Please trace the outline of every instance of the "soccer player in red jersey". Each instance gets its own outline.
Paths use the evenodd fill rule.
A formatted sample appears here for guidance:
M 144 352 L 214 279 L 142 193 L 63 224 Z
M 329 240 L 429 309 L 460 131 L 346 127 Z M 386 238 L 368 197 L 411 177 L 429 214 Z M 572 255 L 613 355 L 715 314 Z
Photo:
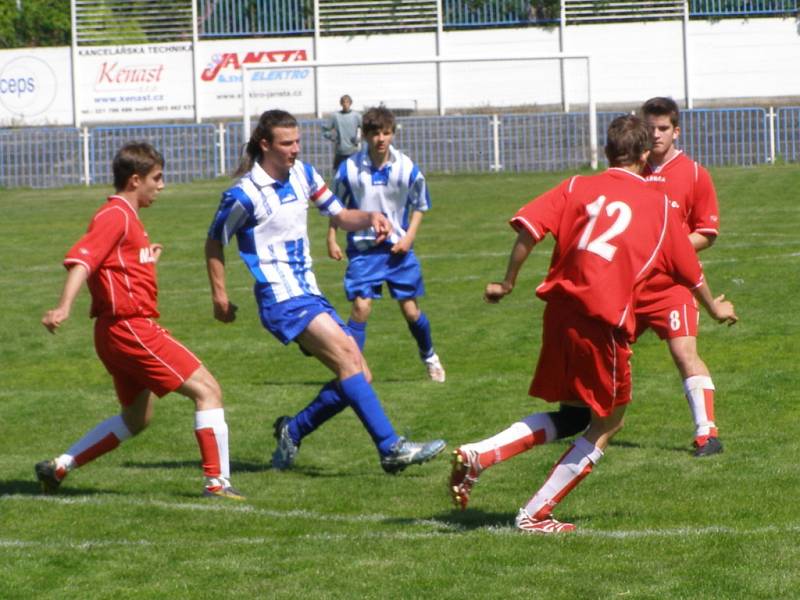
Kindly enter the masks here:
M 606 150 L 611 168 L 599 175 L 571 178 L 525 205 L 510 221 L 517 234 L 503 282 L 487 284 L 484 297 L 488 303 L 496 303 L 512 292 L 520 269 L 535 245 L 549 232 L 556 241 L 548 273 L 536 294 L 547 303 L 543 317 L 543 340 L 530 394 L 561 405 L 558 412 L 532 414 L 492 437 L 455 450 L 449 490 L 456 505 L 464 509 L 481 471 L 537 445 L 584 432 L 555 464 L 542 487 L 517 514 L 516 525 L 522 531 L 534 533 L 557 533 L 575 530 L 574 525 L 553 519 L 552 509 L 593 470 L 614 434 L 621 429 L 625 410 L 631 398 L 630 343 L 636 326 L 633 311 L 635 290 L 656 267 L 690 288 L 714 319 L 733 324 L 737 318 L 732 304 L 720 296 L 713 299 L 693 248 L 666 196 L 648 185 L 640 174 L 651 146 L 651 137 L 642 119 L 628 115 L 615 119 L 609 127 Z
M 162 245 L 151 243 L 139 217 L 139 210 L 150 206 L 163 188 L 163 157 L 148 143 L 131 142 L 123 146 L 113 159 L 114 193 L 96 212 L 85 235 L 69 250 L 64 260 L 68 273 L 59 304 L 45 313 L 41 323 L 53 334 L 69 316 L 74 301 L 85 281 L 91 294 L 91 317 L 95 318 L 94 338 L 97 354 L 112 377 L 121 408 L 120 413 L 101 422 L 61 455 L 36 464 L 35 471 L 45 493 L 54 493 L 69 472 L 114 449 L 122 442 L 146 428 L 152 416 L 155 399 L 175 390 L 195 403 L 195 433 L 200 449 L 205 480 L 203 496 L 239 500 L 245 499 L 229 483 L 228 428 L 225 420 L 220 386 L 212 375 L 189 350 L 158 325 L 156 265 L 163 249 Z
M 667 275 L 659 271 L 654 271 L 639 294 L 635 311 L 637 322 L 636 337 L 651 328 L 661 340 L 666 340 L 671 355 L 683 381 L 684 390 L 695 424 L 694 457 L 709 456 L 723 451 L 714 418 L 714 386 L 707 366 L 698 354 L 697 345 L 699 310 L 690 291 L 685 287 L 677 284 Z M 659 190 L 665 193 L 674 205 L 687 229 L 690 241 L 697 252 L 712 246 L 719 232 L 719 210 L 715 189 L 708 171 L 677 148 L 675 144 L 680 135 L 679 108 L 671 98 L 655 97 L 645 102 L 641 109 L 642 117 L 653 135 L 654 145 L 642 175 Z

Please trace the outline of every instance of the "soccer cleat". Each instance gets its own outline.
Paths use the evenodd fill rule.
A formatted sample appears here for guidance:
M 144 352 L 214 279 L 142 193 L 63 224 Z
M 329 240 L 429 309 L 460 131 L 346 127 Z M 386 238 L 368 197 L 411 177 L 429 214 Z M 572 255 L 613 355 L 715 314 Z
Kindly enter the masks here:
M 277 442 L 277 446 L 272 456 L 272 468 L 279 470 L 285 470 L 292 467 L 299 450 L 299 444 L 295 444 L 290 435 L 288 430 L 289 416 L 280 416 L 274 423 L 274 436 Z
M 239 501 L 244 501 L 245 497 L 233 487 L 227 479 L 221 477 L 217 478 L 210 477 L 206 479 L 206 482 L 203 493 L 203 497 L 214 498 L 227 499 Z
M 541 534 L 554 534 L 574 532 L 576 528 L 573 524 L 567 523 L 563 523 L 551 517 L 544 519 L 535 519 L 529 515 L 525 509 L 521 508 L 518 513 L 515 520 L 515 526 L 521 531 L 526 533 Z
M 431 357 L 424 359 L 428 374 L 430 380 L 440 383 L 444 383 L 446 378 L 445 371 L 437 354 L 433 354 Z
M 402 437 L 400 437 L 387 455 L 381 457 L 381 466 L 386 473 L 395 474 L 400 472 L 410 465 L 424 463 L 432 459 L 444 450 L 446 444 L 444 440 L 439 439 L 424 443 L 417 443 L 411 442 Z
M 36 477 L 40 483 L 42 493 L 47 494 L 53 494 L 57 492 L 61 483 L 67 474 L 66 469 L 58 467 L 55 459 L 38 462 L 35 466 Z
M 481 469 L 477 453 L 474 451 L 457 448 L 453 453 L 451 475 L 450 473 L 449 489 L 451 497 L 456 506 L 462 510 L 466 509 L 473 486 L 477 483 Z
M 695 440 L 694 445 L 695 446 L 694 457 L 704 457 L 709 456 L 723 452 L 723 447 L 720 441 L 717 437 L 707 437 L 703 443 L 700 442 L 703 440 Z

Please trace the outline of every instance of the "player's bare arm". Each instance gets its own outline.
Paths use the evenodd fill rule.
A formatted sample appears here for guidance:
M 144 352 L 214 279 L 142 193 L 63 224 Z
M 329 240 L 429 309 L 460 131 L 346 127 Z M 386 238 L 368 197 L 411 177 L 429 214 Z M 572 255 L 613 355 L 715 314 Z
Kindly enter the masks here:
M 404 254 L 409 252 L 414 242 L 424 214 L 424 213 L 415 209 L 412 214 L 409 225 L 404 236 L 396 243 L 392 247 L 390 251 L 393 254 Z
M 235 321 L 238 307 L 229 300 L 226 289 L 225 276 L 225 266 L 224 251 L 221 242 L 210 238 L 206 240 L 205 251 L 207 270 L 211 289 L 214 318 L 224 323 L 229 323 Z
M 327 244 L 328 256 L 332 259 L 339 261 L 344 257 L 336 238 L 337 232 L 337 228 L 331 220 L 329 224 L 327 235 Z
M 385 240 L 388 235 L 391 231 L 391 225 L 386 217 L 382 214 L 378 212 L 370 212 L 354 209 L 344 209 L 331 218 L 331 222 L 336 226 L 347 231 L 356 231 L 372 227 L 376 234 L 376 243 L 380 243 Z
M 150 244 L 150 250 L 152 258 L 154 263 L 158 263 L 158 262 L 163 251 L 163 245 L 158 243 Z
M 693 290 L 694 295 L 703 306 L 712 318 L 721 323 L 727 323 L 729 326 L 735 324 L 738 320 L 733 304 L 725 298 L 724 293 L 714 298 L 707 283 L 704 281 L 701 285 Z
M 70 268 L 64 285 L 59 303 L 56 307 L 46 312 L 41 321 L 42 325 L 51 333 L 55 333 L 55 331 L 63 322 L 69 318 L 72 306 L 81 288 L 88 278 L 89 272 L 82 264 L 76 264 Z
M 504 297 L 512 292 L 516 282 L 517 277 L 522 266 L 527 259 L 536 242 L 527 230 L 521 229 L 518 234 L 510 255 L 505 277 L 502 282 L 492 282 L 487 285 L 484 294 L 484 300 L 488 303 L 497 303 Z
M 708 248 L 712 246 L 716 239 L 716 236 L 697 232 L 693 232 L 689 234 L 689 239 L 696 251 L 700 251 Z

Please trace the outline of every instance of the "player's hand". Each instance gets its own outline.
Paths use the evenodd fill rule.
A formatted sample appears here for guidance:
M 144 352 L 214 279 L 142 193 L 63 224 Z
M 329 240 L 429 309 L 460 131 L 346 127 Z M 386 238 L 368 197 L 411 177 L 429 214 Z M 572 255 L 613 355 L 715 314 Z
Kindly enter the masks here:
M 370 212 L 370 224 L 375 232 L 376 237 L 375 241 L 376 245 L 383 242 L 391 232 L 391 225 L 386 216 L 378 212 Z
M 714 309 L 714 313 L 713 318 L 720 323 L 726 323 L 730 326 L 735 324 L 738 320 L 738 316 L 735 314 L 734 305 L 729 301 L 725 300 L 725 295 L 723 294 L 714 299 L 713 303 Z
M 48 311 L 47 310 L 40 323 L 52 334 L 54 334 L 56 330 L 63 322 L 69 318 L 69 311 L 59 307 Z
M 213 300 L 214 314 L 215 319 L 224 323 L 230 323 L 236 320 L 236 312 L 239 307 L 226 299 L 221 301 Z
M 339 245 L 334 241 L 328 241 L 328 256 L 332 259 L 337 261 L 341 261 L 343 257 L 343 254 Z
M 150 250 L 153 261 L 155 264 L 159 261 L 161 253 L 163 252 L 163 245 L 161 244 L 155 243 L 150 245 Z
M 405 254 L 409 252 L 413 242 L 407 237 L 409 236 L 405 236 L 396 243 L 391 247 L 390 252 L 393 254 Z
M 513 286 L 505 282 L 491 282 L 485 287 L 484 298 L 485 302 L 494 304 L 498 302 L 513 291 Z

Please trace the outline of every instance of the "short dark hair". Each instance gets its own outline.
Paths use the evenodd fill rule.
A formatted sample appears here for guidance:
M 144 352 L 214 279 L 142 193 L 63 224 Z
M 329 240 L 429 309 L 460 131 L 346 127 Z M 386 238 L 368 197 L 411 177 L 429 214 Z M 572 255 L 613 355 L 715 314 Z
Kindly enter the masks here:
M 126 189 L 129 179 L 135 174 L 145 178 L 156 166 L 164 167 L 164 158 L 152 145 L 146 142 L 135 141 L 124 144 L 117 152 L 113 159 L 112 164 L 113 181 L 116 192 Z
M 680 120 L 680 113 L 678 105 L 672 98 L 664 97 L 655 97 L 646 101 L 641 108 L 641 113 L 644 118 L 651 116 L 668 116 L 673 127 L 679 126 Z
M 298 123 L 296 119 L 293 115 L 286 111 L 278 109 L 265 111 L 261 115 L 257 125 L 253 131 L 249 140 L 245 147 L 245 151 L 239 166 L 233 176 L 240 176 L 252 169 L 254 163 L 260 161 L 262 157 L 262 153 L 260 143 L 262 139 L 271 144 L 274 138 L 273 132 L 275 128 L 298 128 Z
M 652 135 L 642 119 L 633 115 L 624 115 L 614 119 L 608 129 L 605 150 L 607 159 L 612 167 L 635 165 L 640 159 L 642 154 L 652 148 Z
M 379 106 L 370 108 L 365 112 L 362 118 L 362 130 L 365 135 L 389 129 L 394 132 L 396 128 L 396 119 L 392 111 L 384 106 Z

